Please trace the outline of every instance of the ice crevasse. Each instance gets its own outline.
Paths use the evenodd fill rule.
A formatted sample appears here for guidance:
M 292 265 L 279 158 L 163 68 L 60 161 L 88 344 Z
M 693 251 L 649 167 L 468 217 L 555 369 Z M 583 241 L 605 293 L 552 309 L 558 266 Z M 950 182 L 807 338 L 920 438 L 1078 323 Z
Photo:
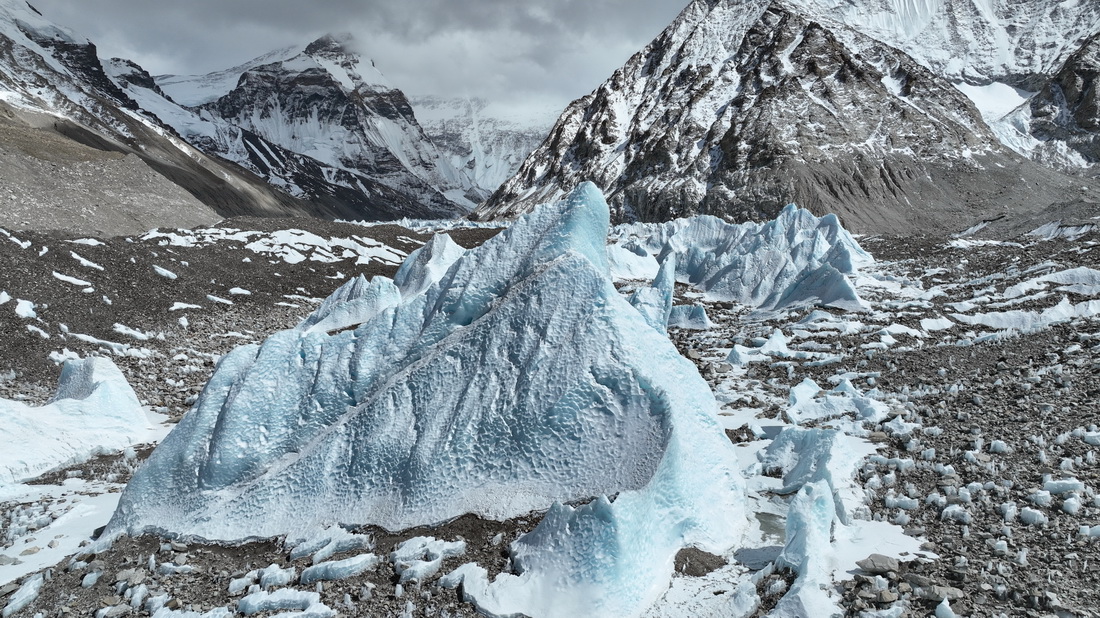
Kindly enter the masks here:
M 125 490 L 104 537 L 152 532 L 174 537 L 233 542 L 301 533 L 317 526 L 371 524 L 396 529 L 439 523 L 467 512 L 498 520 L 549 508 L 538 527 L 512 544 L 514 571 L 489 581 L 472 566 L 449 579 L 465 578 L 464 589 L 486 614 L 637 616 L 667 588 L 676 552 L 689 545 L 720 554 L 736 544 L 745 529 L 744 488 L 731 446 L 716 419 L 717 405 L 705 381 L 663 334 L 616 292 L 610 277 L 606 248 L 609 208 L 595 185 L 584 183 L 562 201 L 540 207 L 480 247 L 466 251 L 440 239 L 411 254 L 395 278 L 353 279 L 298 326 L 224 356 L 193 409 L 157 448 Z M 581 507 L 562 504 L 597 497 Z

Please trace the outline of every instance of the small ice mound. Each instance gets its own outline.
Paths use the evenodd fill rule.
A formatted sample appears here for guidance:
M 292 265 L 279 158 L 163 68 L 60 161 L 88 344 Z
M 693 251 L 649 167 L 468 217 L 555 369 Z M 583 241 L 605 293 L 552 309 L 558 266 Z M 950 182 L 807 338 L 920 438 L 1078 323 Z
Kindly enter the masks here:
M 610 213 L 595 185 L 584 183 L 563 202 L 540 207 L 480 247 L 464 252 L 435 283 L 391 306 L 368 302 L 349 312 L 340 308 L 395 285 L 382 279 L 349 282 L 300 326 L 225 355 L 195 406 L 138 471 L 122 495 L 104 537 L 148 532 L 229 542 L 286 535 L 301 539 L 320 526 L 375 524 L 391 530 L 436 524 L 467 513 L 498 520 L 549 509 L 539 526 L 511 546 L 517 572 L 483 584 L 479 606 L 503 599 L 528 615 L 639 615 L 669 585 L 675 553 L 687 545 L 722 554 L 745 530 L 744 487 L 734 451 L 717 420 L 717 403 L 698 371 L 617 292 L 611 280 L 605 245 Z M 339 329 L 313 328 L 336 314 Z M 576 508 L 562 504 L 612 494 Z M 562 599 L 561 585 L 570 585 L 569 599 Z
M 787 205 L 775 220 L 762 224 L 730 224 L 712 216 L 699 216 L 656 225 L 637 225 L 630 228 L 616 228 L 619 235 L 632 235 L 635 245 L 659 252 L 658 259 L 674 253 L 678 258 L 677 278 L 707 293 L 714 300 L 737 302 L 764 309 L 775 309 L 805 305 L 830 306 L 846 310 L 861 310 L 866 308 L 848 277 L 873 260 L 840 224 L 834 215 L 818 217 L 794 205 Z
M 790 358 L 794 356 L 788 346 L 788 340 L 780 329 L 774 329 L 770 336 L 756 347 L 750 348 L 736 343 L 726 359 L 736 367 L 754 362 L 770 362 L 776 358 Z
M 705 308 L 702 304 L 697 303 L 690 305 L 676 305 L 671 308 L 668 321 L 668 327 L 695 330 L 707 330 L 713 328 L 713 324 L 709 318 Z
M 18 401 L 0 399 L 0 433 L 8 444 L 19 444 L 20 448 L 0 448 L 0 485 L 24 481 L 58 468 L 82 462 L 102 453 L 119 451 L 148 439 L 149 421 L 134 392 L 117 366 L 108 358 L 93 357 L 85 359 L 70 359 L 65 361 L 56 394 L 48 404 L 35 408 Z
M 856 420 L 875 423 L 885 421 L 889 412 L 889 407 L 886 403 L 870 398 L 845 379 L 834 389 L 826 392 L 812 379 L 806 378 L 799 384 L 791 388 L 788 407 L 785 412 L 789 421 L 796 425 L 808 422 L 846 416 L 850 416 Z

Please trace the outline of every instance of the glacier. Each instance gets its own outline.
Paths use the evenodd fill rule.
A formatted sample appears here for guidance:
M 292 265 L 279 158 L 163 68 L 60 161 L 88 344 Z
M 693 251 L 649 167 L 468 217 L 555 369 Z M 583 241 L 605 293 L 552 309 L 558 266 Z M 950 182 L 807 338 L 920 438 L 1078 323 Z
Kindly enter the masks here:
M 116 365 L 109 358 L 92 357 L 65 361 L 56 394 L 46 405 L 35 407 L 14 400 L 0 399 L 0 432 L 10 444 L 19 444 L 20 448 L 0 448 L 0 487 L 24 481 L 65 466 L 80 463 L 100 454 L 119 451 L 136 444 L 146 442 L 152 437 L 150 422 L 136 395 Z
M 613 287 L 607 253 L 609 208 L 596 186 L 584 182 L 564 200 L 538 208 L 478 248 L 459 252 L 440 239 L 411 254 L 394 281 L 381 277 L 351 280 L 298 326 L 225 355 L 195 405 L 131 479 L 105 532 L 103 543 L 126 533 L 228 542 L 301 535 L 325 526 L 371 524 L 394 530 L 439 523 L 468 512 L 496 520 L 549 509 L 536 529 L 511 544 L 514 569 L 490 582 L 467 571 L 463 590 L 484 592 L 473 600 L 487 613 L 639 615 L 668 587 L 676 552 L 691 545 L 719 555 L 734 547 L 745 531 L 745 489 L 734 450 L 718 422 L 716 401 L 694 365 Z M 671 276 L 663 281 L 659 316 L 666 319 Z
M 765 223 L 730 224 L 714 216 L 704 215 L 657 224 L 634 223 L 616 226 L 612 233 L 614 256 L 623 264 L 644 251 L 661 263 L 670 256 L 676 257 L 676 280 L 702 290 L 710 300 L 736 302 L 766 310 L 774 310 L 803 305 L 828 306 L 846 310 L 867 309 L 850 278 L 859 268 L 873 263 L 873 259 L 842 226 L 835 215 L 817 216 L 792 204 L 785 207 L 775 219 Z M 630 267 L 621 267 L 623 272 L 631 272 Z

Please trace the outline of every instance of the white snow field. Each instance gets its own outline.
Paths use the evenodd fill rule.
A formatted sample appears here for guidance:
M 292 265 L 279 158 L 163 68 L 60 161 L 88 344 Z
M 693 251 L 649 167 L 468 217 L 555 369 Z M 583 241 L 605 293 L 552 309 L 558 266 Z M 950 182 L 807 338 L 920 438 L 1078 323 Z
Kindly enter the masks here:
M 153 453 L 126 488 L 104 537 L 155 532 L 174 537 L 227 541 L 300 534 L 330 524 L 375 524 L 391 529 L 438 523 L 467 512 L 498 520 L 550 508 L 537 528 L 512 544 L 515 572 L 489 582 L 466 569 L 464 588 L 483 611 L 501 616 L 520 612 L 535 616 L 639 615 L 668 589 L 675 553 L 689 545 L 723 555 L 746 534 L 744 483 L 734 450 L 718 422 L 716 400 L 693 364 L 614 289 L 607 260 L 608 206 L 595 186 L 586 182 L 561 202 L 540 207 L 482 246 L 459 254 L 440 241 L 411 254 L 396 283 L 383 277 L 351 280 L 297 327 L 225 355 L 194 408 Z M 576 508 L 561 503 L 596 498 Z
M 150 439 L 150 423 L 134 392 L 122 374 L 110 359 L 93 357 L 81 360 L 66 360 L 56 394 L 46 406 L 33 407 L 18 401 L 0 399 L 0 434 L 9 445 L 19 444 L 19 448 L 0 448 L 0 487 L 32 479 L 52 470 L 83 462 L 97 455 L 119 451 Z
M 616 274 L 628 276 L 646 271 L 643 250 L 662 260 L 670 254 L 676 257 L 677 280 L 703 290 L 710 300 L 734 301 L 764 309 L 776 309 L 809 304 L 829 306 L 850 310 L 866 309 L 849 277 L 873 260 L 841 226 L 834 214 L 819 218 L 794 205 L 788 205 L 775 220 L 765 223 L 730 224 L 712 216 L 705 215 L 658 224 L 628 224 L 617 226 L 610 237 L 615 241 Z

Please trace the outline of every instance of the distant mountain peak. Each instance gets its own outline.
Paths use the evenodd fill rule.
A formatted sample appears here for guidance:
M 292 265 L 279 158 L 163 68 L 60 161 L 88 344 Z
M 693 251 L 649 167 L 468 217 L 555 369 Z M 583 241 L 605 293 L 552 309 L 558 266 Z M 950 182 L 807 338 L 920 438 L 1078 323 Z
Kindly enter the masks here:
M 327 54 L 357 55 L 351 48 L 355 41 L 355 37 L 350 33 L 344 32 L 342 33 L 329 33 L 322 36 L 305 47 L 304 52 L 308 55 L 329 55 Z

